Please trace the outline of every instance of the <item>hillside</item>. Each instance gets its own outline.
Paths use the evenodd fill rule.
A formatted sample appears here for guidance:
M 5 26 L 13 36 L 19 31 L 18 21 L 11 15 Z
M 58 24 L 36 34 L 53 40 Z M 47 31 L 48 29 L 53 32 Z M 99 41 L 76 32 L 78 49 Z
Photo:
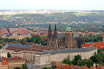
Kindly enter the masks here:
M 62 24 L 68 22 L 68 23 L 72 23 L 74 28 L 77 28 L 75 29 L 79 28 L 81 29 L 86 28 L 91 29 L 87 27 L 91 27 L 95 25 L 99 27 L 100 28 L 102 26 L 104 26 L 104 12 L 101 12 L 97 11 L 95 12 L 70 12 L 62 13 L 46 14 L 28 14 L 12 15 L 0 15 L 0 26 L 7 27 L 38 27 L 36 26 L 43 27 L 48 27 L 48 24 L 51 23 L 55 23 Z M 33 24 L 24 24 L 26 23 L 29 22 Z M 15 25 L 18 24 L 18 26 Z

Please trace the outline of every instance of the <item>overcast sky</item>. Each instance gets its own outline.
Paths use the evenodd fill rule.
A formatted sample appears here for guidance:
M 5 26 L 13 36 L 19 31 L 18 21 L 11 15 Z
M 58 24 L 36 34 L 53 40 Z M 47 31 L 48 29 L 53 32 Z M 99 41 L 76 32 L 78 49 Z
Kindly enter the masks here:
M 104 0 L 0 0 L 0 11 L 1 9 L 6 10 L 4 9 L 9 10 L 13 10 L 24 9 L 26 10 L 31 9 L 46 9 L 61 10 L 104 10 Z

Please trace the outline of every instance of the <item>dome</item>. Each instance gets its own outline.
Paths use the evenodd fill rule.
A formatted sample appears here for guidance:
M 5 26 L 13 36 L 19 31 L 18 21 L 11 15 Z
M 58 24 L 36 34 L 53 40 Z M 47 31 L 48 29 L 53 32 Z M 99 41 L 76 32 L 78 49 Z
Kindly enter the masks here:
M 70 24 L 67 24 L 65 31 L 69 32 L 72 31 Z

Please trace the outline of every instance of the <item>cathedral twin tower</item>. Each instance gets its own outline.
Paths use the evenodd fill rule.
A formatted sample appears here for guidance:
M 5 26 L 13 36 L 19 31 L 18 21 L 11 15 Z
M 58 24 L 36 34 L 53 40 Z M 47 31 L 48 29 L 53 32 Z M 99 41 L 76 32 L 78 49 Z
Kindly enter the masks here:
M 55 27 L 54 31 L 52 31 L 51 26 L 49 23 L 48 37 L 48 44 L 47 44 L 50 49 L 53 48 L 58 48 L 56 49 L 61 48 L 74 48 L 78 47 L 77 42 L 77 40 L 73 37 L 73 33 L 71 28 L 69 23 L 68 25 L 67 23 L 67 26 L 64 33 L 58 34 L 57 31 L 56 25 L 55 23 Z

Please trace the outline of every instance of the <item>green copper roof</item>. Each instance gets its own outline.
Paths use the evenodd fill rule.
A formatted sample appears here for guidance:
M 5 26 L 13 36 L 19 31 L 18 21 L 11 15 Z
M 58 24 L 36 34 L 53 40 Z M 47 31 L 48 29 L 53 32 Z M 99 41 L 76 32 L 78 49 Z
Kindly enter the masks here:
M 69 32 L 72 31 L 70 24 L 67 24 L 65 31 Z

